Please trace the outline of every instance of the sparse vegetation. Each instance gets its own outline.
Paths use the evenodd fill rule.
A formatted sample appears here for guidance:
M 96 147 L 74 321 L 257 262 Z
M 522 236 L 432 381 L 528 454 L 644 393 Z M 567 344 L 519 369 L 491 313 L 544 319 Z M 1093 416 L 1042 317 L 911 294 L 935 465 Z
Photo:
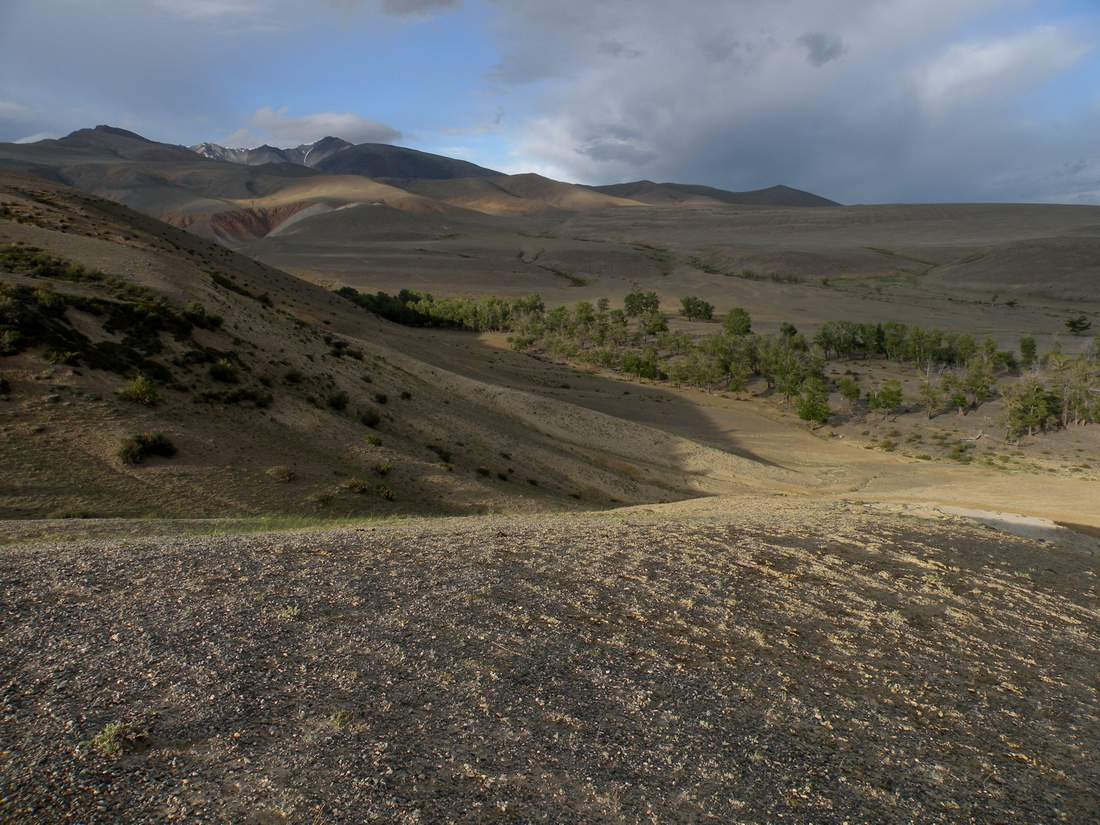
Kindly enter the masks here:
M 336 411 L 341 412 L 346 409 L 350 401 L 349 395 L 343 391 L 336 391 L 327 396 L 326 403 L 328 407 Z
M 265 474 L 277 482 L 285 484 L 293 482 L 296 476 L 293 470 L 289 466 L 272 466 L 265 471 Z
M 126 464 L 137 465 L 143 463 L 149 456 L 172 457 L 177 454 L 177 449 L 170 439 L 162 432 L 137 434 L 127 437 L 122 443 L 118 451 L 119 458 Z
M 148 730 L 133 724 L 126 723 L 116 720 L 105 725 L 88 743 L 90 749 L 101 757 L 112 758 L 119 756 L 125 749 L 140 746 L 148 740 L 149 736 Z
M 148 406 L 155 406 L 159 400 L 159 394 L 153 382 L 144 375 L 140 373 L 117 392 L 118 397 L 123 400 Z
M 1092 324 L 1085 314 L 1081 314 L 1065 320 L 1065 327 L 1074 335 L 1083 335 L 1091 328 Z
M 239 380 L 237 369 L 233 362 L 226 358 L 220 358 L 208 367 L 208 374 L 211 380 L 222 383 L 231 384 L 236 384 Z
M 450 451 L 438 445 L 432 444 L 427 445 L 427 449 L 436 454 L 440 461 L 447 464 L 453 463 L 452 462 L 453 457 Z

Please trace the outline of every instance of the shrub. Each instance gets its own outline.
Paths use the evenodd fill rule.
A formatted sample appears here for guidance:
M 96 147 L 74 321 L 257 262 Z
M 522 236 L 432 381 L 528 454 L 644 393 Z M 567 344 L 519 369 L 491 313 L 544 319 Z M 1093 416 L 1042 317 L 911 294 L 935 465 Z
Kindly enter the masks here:
M 395 493 L 390 488 L 384 484 L 378 483 L 380 484 L 375 485 L 374 491 L 376 495 L 387 501 L 394 501 L 396 497 Z
M 378 404 L 383 405 L 387 404 L 388 400 L 388 396 L 383 393 L 375 393 L 373 396 L 374 399 Z
M 400 398 L 403 400 L 411 400 L 412 396 L 411 392 L 407 391 L 402 391 L 400 394 Z
M 1091 328 L 1092 324 L 1083 313 L 1065 321 L 1066 328 L 1074 335 L 1083 335 Z
M 177 452 L 177 448 L 164 433 L 144 433 L 130 436 L 123 440 L 118 452 L 119 457 L 124 463 L 135 465 L 143 463 L 148 456 L 173 457 Z
M 861 392 L 859 385 L 855 380 L 846 375 L 838 380 L 838 389 L 848 405 L 850 409 L 854 409 L 860 398 Z
M 375 435 L 371 434 L 367 434 L 364 438 L 365 441 L 372 446 L 376 447 L 381 446 L 382 443 L 380 438 Z
M 1031 336 L 1022 336 L 1019 341 L 1020 357 L 1021 364 L 1025 369 L 1029 369 L 1036 363 L 1037 357 L 1037 346 L 1035 338 Z
M 182 316 L 198 328 L 211 330 L 220 328 L 223 324 L 223 320 L 221 316 L 214 314 L 208 314 L 205 307 L 195 301 L 187 304 L 183 311 Z
M 4 377 L 0 375 L 0 396 L 5 396 L 10 394 L 11 390 L 11 386 L 9 381 Z
M 1062 412 L 1060 400 L 1057 395 L 1041 383 L 1038 379 L 1030 378 L 1015 386 L 1006 396 L 1004 415 L 1004 424 L 1007 437 L 1018 438 L 1024 435 L 1031 435 L 1057 426 Z
M 713 316 L 713 312 L 714 308 L 712 304 L 696 296 L 686 296 L 681 299 L 682 310 L 682 314 L 690 320 L 711 320 Z
M 897 412 L 903 402 L 903 396 L 902 387 L 899 381 L 892 379 L 882 382 L 877 392 L 868 393 L 867 400 L 868 407 L 881 413 L 885 418 Z
M 160 399 L 154 383 L 144 375 L 139 373 L 124 387 L 118 390 L 117 394 L 120 399 L 153 407 Z
M 216 382 L 233 384 L 238 382 L 238 376 L 236 368 L 232 362 L 227 358 L 220 358 L 208 368 L 208 373 L 210 378 Z
M 119 755 L 125 747 L 137 745 L 148 740 L 149 736 L 149 731 L 118 721 L 114 721 L 105 725 L 103 729 L 90 740 L 89 745 L 92 750 L 104 757 L 114 757 Z
M 268 476 L 280 483 L 291 483 L 295 478 L 295 474 L 291 468 L 284 466 L 274 466 L 264 471 Z
M 818 424 L 823 424 L 827 422 L 830 412 L 828 404 L 828 391 L 825 381 L 816 376 L 811 376 L 804 381 L 798 398 L 796 402 L 796 411 L 801 419 Z
M 336 411 L 341 411 L 345 410 L 350 400 L 348 394 L 342 391 L 336 391 L 328 396 L 326 400 L 327 405 L 332 409 Z
M 283 379 L 285 383 L 295 385 L 300 384 L 303 380 L 303 376 L 301 372 L 295 369 L 291 369 L 285 373 Z
M 723 324 L 727 332 L 735 336 L 743 336 L 751 334 L 751 317 L 747 311 L 740 307 L 735 306 L 729 310 L 724 319 Z
M 491 475 L 491 471 L 487 468 L 483 467 L 478 467 L 476 470 L 477 474 L 482 477 L 488 477 Z
M 346 481 L 341 485 L 342 489 L 355 494 L 365 494 L 370 488 L 369 483 L 361 479 L 354 478 Z
M 452 454 L 446 449 L 440 446 L 432 444 L 427 445 L 427 447 L 430 451 L 434 452 L 441 461 L 449 464 L 452 460 Z
M 364 425 L 373 428 L 377 427 L 381 422 L 381 416 L 375 409 L 365 409 L 360 415 L 360 422 Z M 368 441 L 370 440 L 371 436 L 368 436 Z
M 628 294 L 624 300 L 624 309 L 627 316 L 634 317 L 659 312 L 659 298 L 655 292 L 634 292 Z
M 389 462 L 375 464 L 373 468 L 375 473 L 381 477 L 384 477 L 391 473 L 393 469 L 393 465 Z

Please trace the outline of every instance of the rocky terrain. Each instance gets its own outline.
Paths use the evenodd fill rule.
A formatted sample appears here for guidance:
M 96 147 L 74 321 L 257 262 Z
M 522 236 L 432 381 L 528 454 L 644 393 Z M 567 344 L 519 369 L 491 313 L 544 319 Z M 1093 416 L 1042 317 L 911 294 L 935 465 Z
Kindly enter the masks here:
M 1100 813 L 1097 540 L 1054 531 L 1042 542 L 990 531 L 957 518 L 916 516 L 848 501 L 747 497 L 584 515 L 412 521 L 339 530 L 240 536 L 79 541 L 13 545 L 0 551 L 4 612 L 0 795 L 4 821 L 475 822 L 1089 822 Z

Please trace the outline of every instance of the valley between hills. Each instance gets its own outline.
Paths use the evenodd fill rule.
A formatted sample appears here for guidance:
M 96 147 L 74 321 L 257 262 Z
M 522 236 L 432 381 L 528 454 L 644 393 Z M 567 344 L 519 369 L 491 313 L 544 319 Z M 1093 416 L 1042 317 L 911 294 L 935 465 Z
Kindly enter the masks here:
M 846 206 L 788 187 L 742 193 L 678 184 L 573 185 L 381 145 L 334 142 L 256 153 L 165 145 L 108 126 L 34 144 L 0 144 L 0 573 L 4 607 L 0 811 L 3 821 L 476 822 L 1086 822 L 1100 814 L 1100 426 L 1100 207 L 967 204 Z

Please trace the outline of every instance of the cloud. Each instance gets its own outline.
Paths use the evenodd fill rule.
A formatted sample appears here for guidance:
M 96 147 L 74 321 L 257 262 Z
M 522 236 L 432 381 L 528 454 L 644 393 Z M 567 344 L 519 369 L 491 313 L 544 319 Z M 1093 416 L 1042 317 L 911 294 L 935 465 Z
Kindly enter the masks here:
M 1094 40 L 1084 28 L 1029 23 L 1022 15 L 1015 31 L 1006 24 L 1023 5 L 1019 0 L 786 0 L 783 4 L 736 0 L 701 0 L 675 5 L 659 0 L 559 0 L 498 2 L 493 31 L 502 55 L 490 81 L 526 115 L 510 111 L 509 128 L 516 154 L 509 165 L 549 169 L 564 179 L 597 183 L 643 178 L 695 182 L 745 190 L 784 182 L 847 201 L 995 199 L 1042 199 L 1054 185 L 1046 171 L 1078 157 L 1097 157 L 1077 112 L 1068 123 L 1032 115 L 1028 94 L 1078 69 Z M 1035 166 L 1024 176 L 1009 175 L 1026 156 Z
M 156 0 L 156 5 L 163 10 L 186 18 L 200 20 L 209 20 L 231 16 L 254 15 L 263 12 L 263 7 L 254 0 Z
M 845 53 L 846 49 L 843 42 L 837 35 L 825 32 L 814 32 L 805 34 L 798 38 L 798 43 L 806 49 L 808 61 L 815 66 L 821 66 L 838 59 Z
M 13 101 L 5 100 L 0 100 L 0 120 L 15 121 L 26 121 L 31 119 L 34 115 L 34 110 L 30 107 Z
M 417 16 L 424 17 L 461 6 L 461 0 L 375 0 L 371 2 L 367 0 L 322 0 L 328 5 L 338 9 L 353 10 L 368 6 L 375 6 L 381 13 L 393 16 Z
M 381 11 L 387 14 L 400 16 L 411 15 L 426 15 L 448 9 L 455 8 L 460 5 L 460 0 L 382 0 Z
M 13 142 L 17 144 L 24 144 L 35 143 L 42 140 L 57 139 L 63 136 L 59 134 L 47 132 L 38 132 L 14 140 Z
M 1079 35 L 1067 30 L 1048 25 L 1011 37 L 980 41 L 970 41 L 953 44 L 918 72 L 917 82 L 926 105 L 937 107 L 995 99 L 1005 99 L 1035 86 L 1073 65 L 1089 50 Z
M 401 132 L 389 126 L 353 113 L 322 112 L 300 116 L 288 115 L 288 107 L 273 108 L 264 107 L 257 110 L 247 119 L 246 126 L 225 139 L 229 146 L 252 145 L 269 142 L 282 147 L 295 146 L 314 142 L 324 137 L 335 136 L 356 144 L 368 142 L 391 143 L 401 138 Z
M 0 99 L 0 140 L 10 140 L 16 143 L 32 143 L 41 140 L 60 137 L 63 133 L 48 128 L 45 118 L 33 107 L 15 101 Z

